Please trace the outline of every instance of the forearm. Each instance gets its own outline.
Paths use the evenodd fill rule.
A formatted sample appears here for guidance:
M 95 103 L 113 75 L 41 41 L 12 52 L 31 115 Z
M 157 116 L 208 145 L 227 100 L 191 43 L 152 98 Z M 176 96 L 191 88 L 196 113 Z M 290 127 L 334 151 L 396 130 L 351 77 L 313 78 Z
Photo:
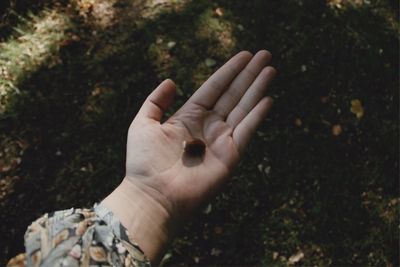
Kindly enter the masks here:
M 127 229 L 131 238 L 136 241 L 139 246 L 154 265 L 158 264 L 169 242 L 173 237 L 173 232 L 174 224 L 170 212 L 159 202 L 155 200 L 152 194 L 131 181 L 131 178 L 124 178 L 121 184 L 108 196 L 103 200 L 102 204 L 112 211 L 114 214 Z

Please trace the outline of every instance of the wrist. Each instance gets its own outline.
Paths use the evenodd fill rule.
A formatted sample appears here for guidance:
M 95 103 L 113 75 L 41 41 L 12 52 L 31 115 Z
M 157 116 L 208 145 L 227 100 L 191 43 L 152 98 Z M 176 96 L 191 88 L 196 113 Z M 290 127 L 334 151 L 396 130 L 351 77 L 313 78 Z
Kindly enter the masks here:
M 130 236 L 140 247 L 153 264 L 157 264 L 162 256 L 169 241 L 173 238 L 174 232 L 173 228 L 174 224 L 174 219 L 171 215 L 167 202 L 159 196 L 144 186 L 134 182 L 131 177 L 125 177 L 121 184 L 108 196 L 103 200 L 102 204 L 109 208 L 120 221 L 127 229 Z

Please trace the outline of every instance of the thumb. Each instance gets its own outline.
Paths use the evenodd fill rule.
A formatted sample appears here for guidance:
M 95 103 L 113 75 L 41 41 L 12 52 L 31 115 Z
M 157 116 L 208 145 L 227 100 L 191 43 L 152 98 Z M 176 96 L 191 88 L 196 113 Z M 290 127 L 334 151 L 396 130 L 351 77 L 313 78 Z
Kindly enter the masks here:
M 166 79 L 148 96 L 138 113 L 138 117 L 152 119 L 157 121 L 161 120 L 164 113 L 172 103 L 176 92 L 176 86 L 174 82 L 170 79 Z

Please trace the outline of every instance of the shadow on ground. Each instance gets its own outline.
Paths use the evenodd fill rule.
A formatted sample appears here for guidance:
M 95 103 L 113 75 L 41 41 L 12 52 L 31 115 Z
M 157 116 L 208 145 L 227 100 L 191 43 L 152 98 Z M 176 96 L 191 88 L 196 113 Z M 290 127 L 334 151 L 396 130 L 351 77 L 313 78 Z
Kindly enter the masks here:
M 188 225 L 184 228 L 168 253 L 165 266 L 291 265 L 354 265 L 395 266 L 399 264 L 398 229 L 398 113 L 398 34 L 394 8 L 384 1 L 368 4 L 364 1 L 310 1 L 222 1 L 175 1 L 149 8 L 144 1 L 111 1 L 114 13 L 109 21 L 98 21 L 92 11 L 67 5 L 84 1 L 61 2 L 57 5 L 50 1 L 46 6 L 69 15 L 74 25 L 67 33 L 76 37 L 60 45 L 57 64 L 41 66 L 18 84 L 20 93 L 11 97 L 5 112 L 0 117 L 2 143 L 0 236 L 4 241 L 0 254 L 1 263 L 23 249 L 23 233 L 30 222 L 45 212 L 64 208 L 89 206 L 103 197 L 119 182 L 124 173 L 125 139 L 128 126 L 147 94 L 164 78 L 171 77 L 177 82 L 179 95 L 174 108 L 179 106 L 216 67 L 209 64 L 213 59 L 219 66 L 235 52 L 244 49 L 252 51 L 267 48 L 273 53 L 275 65 L 280 73 L 270 92 L 275 98 L 275 107 L 260 130 L 228 187 Z M 2 28 L 2 33 L 10 33 L 9 29 Z

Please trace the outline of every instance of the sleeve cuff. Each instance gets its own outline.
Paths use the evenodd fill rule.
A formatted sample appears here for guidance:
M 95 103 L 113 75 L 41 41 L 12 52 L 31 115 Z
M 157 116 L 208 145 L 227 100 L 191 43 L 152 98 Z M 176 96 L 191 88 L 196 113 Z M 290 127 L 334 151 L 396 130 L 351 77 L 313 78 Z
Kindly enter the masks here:
M 29 226 L 25 235 L 25 244 L 26 252 L 9 261 L 8 266 L 99 266 L 150 267 L 150 262 L 143 252 L 130 236 L 127 230 L 119 221 L 112 212 L 102 205 L 95 204 L 93 208 L 89 209 L 69 209 L 46 214 L 39 218 Z

